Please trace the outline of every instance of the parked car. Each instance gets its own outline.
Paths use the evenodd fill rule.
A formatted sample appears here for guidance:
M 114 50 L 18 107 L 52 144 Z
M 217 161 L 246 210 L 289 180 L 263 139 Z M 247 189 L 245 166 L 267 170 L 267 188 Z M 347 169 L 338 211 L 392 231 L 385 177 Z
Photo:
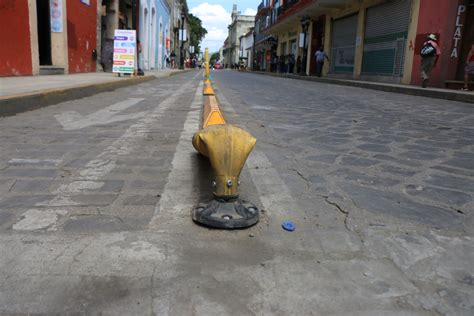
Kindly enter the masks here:
M 213 68 L 216 69 L 223 69 L 223 65 L 220 63 L 215 63 Z

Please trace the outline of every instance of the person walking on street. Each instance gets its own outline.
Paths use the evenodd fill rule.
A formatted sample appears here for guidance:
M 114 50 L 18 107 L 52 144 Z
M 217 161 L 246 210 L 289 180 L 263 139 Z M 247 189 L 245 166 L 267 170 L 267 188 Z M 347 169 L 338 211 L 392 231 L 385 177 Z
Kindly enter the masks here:
M 422 59 L 421 62 L 421 70 L 422 88 L 426 88 L 429 80 L 432 69 L 436 66 L 441 52 L 436 42 L 437 38 L 435 34 L 428 35 L 428 40 L 424 43 L 420 53 Z
M 468 91 L 468 84 L 469 78 L 470 76 L 474 76 L 474 44 L 472 44 L 466 60 L 466 64 L 464 78 L 464 85 L 462 89 L 463 90 Z
M 327 55 L 324 51 L 323 47 L 321 47 L 315 52 L 316 66 L 316 75 L 319 77 L 321 77 L 324 64 L 324 59 L 326 58 L 328 61 L 329 63 L 329 59 Z

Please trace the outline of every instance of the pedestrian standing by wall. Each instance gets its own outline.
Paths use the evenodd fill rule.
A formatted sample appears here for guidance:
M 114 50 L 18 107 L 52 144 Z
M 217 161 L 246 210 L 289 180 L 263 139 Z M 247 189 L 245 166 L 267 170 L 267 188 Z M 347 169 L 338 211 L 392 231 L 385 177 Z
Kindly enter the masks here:
M 299 74 L 300 74 L 301 70 L 301 56 L 298 56 L 296 62 L 296 73 Z
M 464 85 L 462 89 L 463 90 L 468 91 L 468 84 L 469 78 L 470 76 L 474 76 L 474 44 L 472 44 L 466 60 L 466 64 L 464 78 Z
M 422 59 L 421 64 L 421 70 L 422 88 L 426 88 L 429 80 L 432 69 L 436 66 L 439 56 L 441 52 L 436 42 L 437 38 L 435 34 L 430 34 L 428 37 L 428 41 L 424 43 L 420 53 Z
M 171 68 L 174 69 L 176 68 L 176 55 L 174 51 L 172 51 L 170 55 L 171 64 Z
M 315 52 L 316 66 L 316 75 L 319 77 L 321 77 L 324 64 L 324 59 L 326 58 L 328 61 L 329 63 L 329 59 L 327 55 L 324 51 L 323 47 L 321 47 Z
M 289 65 L 288 68 L 288 72 L 289 74 L 293 74 L 294 70 L 295 63 L 295 59 L 293 54 L 290 54 L 288 57 L 288 61 Z

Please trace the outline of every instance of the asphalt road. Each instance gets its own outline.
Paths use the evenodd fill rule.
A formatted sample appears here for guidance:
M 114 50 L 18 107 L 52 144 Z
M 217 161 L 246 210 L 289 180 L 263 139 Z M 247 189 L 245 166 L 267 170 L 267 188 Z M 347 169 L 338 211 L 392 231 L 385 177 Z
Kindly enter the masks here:
M 258 205 L 263 210 L 260 222 L 250 229 L 235 231 L 209 230 L 193 223 L 189 214 L 194 205 L 211 197 L 209 163 L 194 151 L 190 139 L 198 129 L 202 104 L 202 73 L 191 72 L 0 119 L 0 298 L 0 313 L 99 313 L 120 315 L 474 315 L 474 201 L 474 108 L 470 104 L 223 70 L 213 72 L 216 93 L 228 122 L 244 127 L 259 140 L 241 176 L 241 197 Z M 294 220 L 297 229 L 290 233 L 280 227 L 284 220 Z

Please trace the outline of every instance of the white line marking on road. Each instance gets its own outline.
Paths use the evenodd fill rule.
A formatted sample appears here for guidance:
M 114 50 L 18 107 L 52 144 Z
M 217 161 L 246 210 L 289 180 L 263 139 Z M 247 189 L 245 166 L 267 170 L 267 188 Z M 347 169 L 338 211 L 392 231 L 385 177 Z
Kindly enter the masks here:
M 270 215 L 276 215 L 282 219 L 290 213 L 292 209 L 294 209 L 297 204 L 293 198 L 289 189 L 280 176 L 278 172 L 268 158 L 265 153 L 259 150 L 255 150 L 249 157 L 247 161 L 247 166 L 249 170 L 252 180 L 256 187 L 263 207 L 268 211 Z
M 191 82 L 201 73 L 199 73 L 193 77 L 191 81 L 184 85 L 161 103 L 160 106 L 151 112 L 137 123 L 131 126 L 120 138 L 115 141 L 101 154 L 97 157 L 113 157 L 127 155 L 135 151 L 136 148 L 139 144 L 136 138 L 144 138 L 159 118 L 161 118 L 166 111 L 175 104 L 177 99 L 182 93 L 190 88 Z
M 68 211 L 60 210 L 45 210 L 31 209 L 22 214 L 22 219 L 13 225 L 13 230 L 24 231 L 28 231 L 41 230 L 54 231 L 58 230 L 56 225 L 59 215 L 66 215 Z
M 105 184 L 104 182 L 96 181 L 75 181 L 73 182 L 68 184 L 62 185 L 55 191 L 56 194 L 65 193 L 76 193 L 85 191 L 89 191 L 96 190 L 102 188 Z
M 86 166 L 86 169 L 82 170 L 80 173 L 80 178 L 86 180 L 97 180 L 103 177 L 109 173 L 115 168 L 116 164 L 116 162 L 112 160 L 103 160 L 97 159 L 99 160 L 93 160 L 89 162 Z
M 13 158 L 7 163 L 14 165 L 50 165 L 55 166 L 59 165 L 62 161 L 63 160 L 55 159 L 31 159 Z
M 74 183 L 78 181 L 92 181 L 102 179 L 115 168 L 116 164 L 117 155 L 124 155 L 132 153 L 140 143 L 140 139 L 144 138 L 148 132 L 164 114 L 167 109 L 174 104 L 182 93 L 189 90 L 194 80 L 199 74 L 199 72 L 195 77 L 175 91 L 171 96 L 159 104 L 156 109 L 138 122 L 129 127 L 125 133 L 116 140 L 100 154 L 96 157 L 99 159 L 91 160 L 82 171 L 80 171 L 79 176 L 73 179 L 70 183 L 62 185 L 56 192 L 58 195 L 49 200 L 38 203 L 35 206 L 48 207 L 80 206 L 81 205 L 69 197 L 83 191 Z
M 83 116 L 75 111 L 68 111 L 54 116 L 61 125 L 62 125 L 64 130 L 76 130 L 95 125 L 109 124 L 110 123 L 140 118 L 147 114 L 146 112 L 134 113 L 119 115 L 117 113 L 121 112 L 139 103 L 145 99 L 143 98 L 130 98 L 127 100 L 116 103 L 106 108 L 100 110 L 87 116 Z
M 193 179 L 198 167 L 197 161 L 193 161 L 192 156 L 196 154 L 191 142 L 193 135 L 198 131 L 200 122 L 200 110 L 202 106 L 202 92 L 203 84 L 201 83 L 198 87 L 188 115 L 184 124 L 184 127 L 172 161 L 172 169 L 168 176 L 167 182 L 163 193 L 159 203 L 155 208 L 155 212 L 149 224 L 149 229 L 158 229 L 162 227 L 161 223 L 175 220 L 181 217 L 189 215 L 199 196 L 199 189 L 195 187 Z

